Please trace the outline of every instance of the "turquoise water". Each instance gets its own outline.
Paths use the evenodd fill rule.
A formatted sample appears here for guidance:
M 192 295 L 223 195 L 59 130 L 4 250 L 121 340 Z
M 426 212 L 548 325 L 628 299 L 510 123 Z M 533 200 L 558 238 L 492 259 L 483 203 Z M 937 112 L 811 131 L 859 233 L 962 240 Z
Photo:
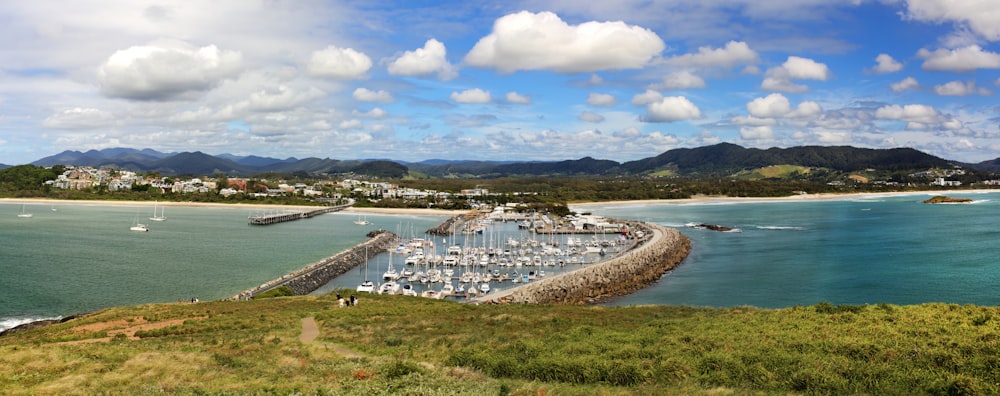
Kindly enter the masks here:
M 784 307 L 829 302 L 837 304 L 946 302 L 963 304 L 1000 305 L 1000 226 L 1000 193 L 978 194 L 952 193 L 978 200 L 972 205 L 928 205 L 920 203 L 927 195 L 824 201 L 604 205 L 587 207 L 586 211 L 614 217 L 644 220 L 678 228 L 693 240 L 693 252 L 683 263 L 651 287 L 612 301 L 608 305 L 667 304 L 675 305 Z M 34 218 L 20 219 L 21 204 L 0 204 L 0 329 L 31 319 L 55 317 L 113 306 L 175 301 L 194 297 L 204 300 L 225 298 L 333 254 L 364 240 L 367 231 L 380 226 L 408 238 L 445 220 L 444 216 L 367 215 L 373 227 L 355 226 L 353 214 L 335 213 L 298 221 L 262 227 L 247 226 L 246 218 L 254 210 L 237 208 L 166 207 L 167 222 L 149 222 L 150 233 L 128 231 L 135 218 L 146 219 L 152 214 L 152 207 L 61 205 L 27 205 Z M 320 291 L 355 287 L 364 276 L 361 267 L 333 281 Z M 691 222 L 736 226 L 743 232 L 727 233 L 683 227 Z M 371 278 L 379 277 L 389 259 L 375 256 L 369 266 Z M 516 232 L 510 223 L 496 228 Z M 395 269 L 403 258 L 397 256 Z
M 828 302 L 839 304 L 889 303 L 908 304 L 931 302 L 989 305 L 1000 305 L 1000 216 L 1000 193 L 957 193 L 953 196 L 975 198 L 974 204 L 927 205 L 920 202 L 930 195 L 918 195 L 831 201 L 633 205 L 588 207 L 591 211 L 615 217 L 640 219 L 678 228 L 693 241 L 693 250 L 687 259 L 653 286 L 613 301 L 609 305 L 670 304 L 674 305 L 783 307 Z M 740 228 L 741 232 L 721 232 L 683 227 L 691 222 L 717 224 Z
M 335 213 L 297 221 L 266 226 L 247 226 L 247 215 L 263 212 L 243 208 L 191 207 L 165 207 L 166 222 L 147 221 L 152 214 L 152 207 L 28 204 L 26 209 L 35 216 L 27 219 L 17 217 L 21 204 L 0 204 L 0 330 L 31 319 L 50 318 L 115 306 L 197 299 L 205 300 L 226 298 L 341 251 L 366 239 L 365 233 L 377 227 L 389 229 L 408 227 L 422 231 L 445 220 L 443 216 L 396 216 L 368 215 L 371 226 L 354 225 L 355 214 Z M 146 234 L 128 230 L 137 217 L 151 228 Z

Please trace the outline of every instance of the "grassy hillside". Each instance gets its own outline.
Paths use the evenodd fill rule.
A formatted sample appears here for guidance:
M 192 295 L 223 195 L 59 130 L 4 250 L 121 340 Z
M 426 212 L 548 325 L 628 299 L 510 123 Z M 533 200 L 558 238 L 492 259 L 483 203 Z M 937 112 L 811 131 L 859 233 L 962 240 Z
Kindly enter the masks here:
M 773 165 L 764 167 L 751 170 L 738 172 L 732 177 L 742 180 L 775 179 L 782 179 L 810 173 L 811 168 L 797 165 Z
M 340 309 L 330 296 L 290 297 L 243 302 L 218 302 L 150 305 L 110 309 L 68 322 L 0 338 L 0 388 L 7 394 L 142 393 L 207 394 L 231 393 L 362 394 L 578 395 L 739 393 L 900 394 L 996 394 L 1000 389 L 1000 312 L 997 308 L 938 304 L 914 306 L 836 306 L 825 304 L 776 310 L 745 308 L 716 309 L 660 306 L 613 308 L 578 306 L 477 306 L 417 298 L 363 295 L 358 306 Z M 303 342 L 303 318 L 315 318 L 319 337 Z

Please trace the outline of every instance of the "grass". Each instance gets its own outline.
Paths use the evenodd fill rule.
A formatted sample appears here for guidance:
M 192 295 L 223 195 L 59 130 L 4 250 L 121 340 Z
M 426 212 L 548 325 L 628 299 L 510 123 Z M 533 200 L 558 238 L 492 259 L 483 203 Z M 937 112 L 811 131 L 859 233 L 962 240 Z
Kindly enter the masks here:
M 720 309 L 664 306 L 625 307 L 494 305 L 474 306 L 443 301 L 392 296 L 365 295 L 358 306 L 340 309 L 332 296 L 283 297 L 257 301 L 150 305 L 110 309 L 69 322 L 0 338 L 0 388 L 7 394 L 173 393 L 178 394 L 266 393 L 289 394 L 377 394 L 576 395 L 750 393 L 773 394 L 995 394 L 1000 391 L 1000 312 L 994 307 L 929 304 L 912 306 L 823 304 L 774 310 L 743 307 Z M 172 323 L 166 327 L 134 332 L 138 339 L 112 337 L 110 342 L 60 343 L 105 337 L 121 328 L 154 323 Z M 302 317 L 314 317 L 321 328 L 318 340 L 307 345 L 298 341 Z M 347 347 L 361 357 L 347 357 L 342 350 Z M 114 323 L 117 328 L 102 328 L 102 323 Z
M 772 165 L 774 166 L 769 166 L 741 172 L 735 175 L 734 178 L 745 180 L 772 179 L 780 179 L 787 178 L 794 174 L 810 174 L 811 168 L 802 166 L 792 165 Z

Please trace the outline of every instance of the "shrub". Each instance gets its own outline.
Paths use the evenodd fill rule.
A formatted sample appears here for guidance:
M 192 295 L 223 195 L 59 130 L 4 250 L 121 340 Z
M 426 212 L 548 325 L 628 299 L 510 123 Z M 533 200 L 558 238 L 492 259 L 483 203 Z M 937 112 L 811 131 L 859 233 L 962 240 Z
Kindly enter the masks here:
M 275 288 L 254 296 L 255 299 L 268 298 L 282 297 L 287 296 L 294 296 L 295 292 L 291 288 L 287 286 L 281 286 L 276 288 Z

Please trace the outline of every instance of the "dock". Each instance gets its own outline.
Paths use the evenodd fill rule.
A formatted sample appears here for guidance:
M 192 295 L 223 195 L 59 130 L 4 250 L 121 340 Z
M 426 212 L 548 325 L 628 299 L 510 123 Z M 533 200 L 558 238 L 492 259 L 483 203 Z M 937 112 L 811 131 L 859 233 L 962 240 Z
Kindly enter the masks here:
M 248 217 L 248 225 L 267 225 L 296 220 L 310 218 L 318 215 L 340 211 L 350 207 L 350 205 L 339 205 L 335 206 L 323 207 L 318 209 L 302 212 L 281 213 L 265 215 L 252 215 Z

